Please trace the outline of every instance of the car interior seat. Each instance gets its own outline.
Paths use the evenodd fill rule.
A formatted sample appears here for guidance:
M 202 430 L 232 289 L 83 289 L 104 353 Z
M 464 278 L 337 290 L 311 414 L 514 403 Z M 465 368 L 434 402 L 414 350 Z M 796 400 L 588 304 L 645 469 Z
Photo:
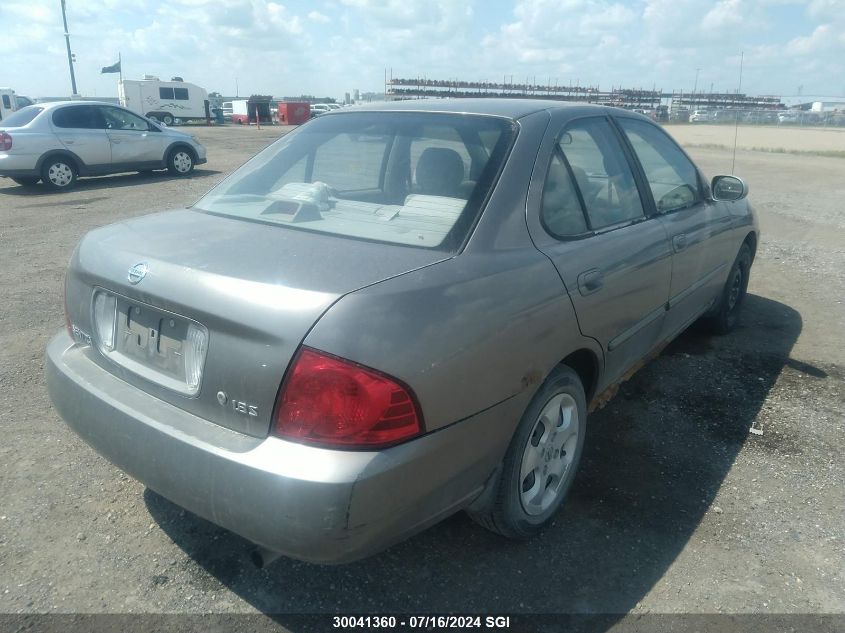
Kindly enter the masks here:
M 453 197 L 467 197 L 462 195 L 465 170 L 463 161 L 458 153 L 454 150 L 446 148 L 429 147 L 422 152 L 416 166 L 414 192 L 420 194 Z

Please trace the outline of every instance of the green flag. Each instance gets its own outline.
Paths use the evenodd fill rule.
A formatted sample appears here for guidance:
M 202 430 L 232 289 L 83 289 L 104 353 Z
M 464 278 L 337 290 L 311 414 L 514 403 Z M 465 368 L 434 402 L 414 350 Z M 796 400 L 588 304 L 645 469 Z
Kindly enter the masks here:
M 119 73 L 121 70 L 121 63 L 119 60 L 118 62 L 110 66 L 103 67 L 101 70 L 101 74 L 112 73 Z

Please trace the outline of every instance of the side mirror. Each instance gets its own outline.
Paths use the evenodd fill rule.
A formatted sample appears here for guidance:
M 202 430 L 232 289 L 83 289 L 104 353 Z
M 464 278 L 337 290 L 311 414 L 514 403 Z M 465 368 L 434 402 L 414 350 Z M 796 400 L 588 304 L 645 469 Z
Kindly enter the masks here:
M 717 201 L 735 201 L 740 200 L 746 197 L 748 193 L 748 188 L 744 181 L 737 177 L 728 175 L 720 175 L 713 178 L 711 182 L 712 198 Z

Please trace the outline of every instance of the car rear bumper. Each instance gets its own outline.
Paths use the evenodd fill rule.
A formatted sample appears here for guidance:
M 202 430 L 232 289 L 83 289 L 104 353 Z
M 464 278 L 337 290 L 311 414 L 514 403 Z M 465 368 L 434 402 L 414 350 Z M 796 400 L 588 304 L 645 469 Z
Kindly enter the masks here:
M 53 339 L 47 349 L 47 386 L 55 407 L 71 428 L 102 455 L 153 490 L 185 508 L 268 549 L 311 562 L 343 563 L 370 555 L 434 523 L 471 502 L 503 456 L 518 417 L 516 397 L 464 421 L 396 447 L 376 452 L 327 450 L 273 438 L 257 438 L 234 432 L 165 403 L 118 379 L 91 360 L 92 347 L 75 344 L 64 331 Z
M 2 153 L 0 156 L 0 176 L 9 177 L 40 176 L 37 168 L 38 156 L 28 154 Z
M 18 169 L 14 170 L 10 169 L 2 169 L 0 172 L 0 177 L 16 178 L 19 177 L 40 177 L 40 172 L 36 169 Z

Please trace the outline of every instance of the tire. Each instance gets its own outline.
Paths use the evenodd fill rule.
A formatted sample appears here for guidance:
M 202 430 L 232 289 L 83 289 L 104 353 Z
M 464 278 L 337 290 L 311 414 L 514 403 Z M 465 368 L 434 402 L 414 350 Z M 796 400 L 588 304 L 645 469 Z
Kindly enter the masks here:
M 24 186 L 35 186 L 39 182 L 40 178 L 36 176 L 37 177 L 16 177 L 11 179 L 19 185 Z
M 46 159 L 42 166 L 42 172 L 41 180 L 48 189 L 55 191 L 62 191 L 72 189 L 76 182 L 78 177 L 78 171 L 76 165 L 73 160 L 63 156 L 57 156 Z
M 713 310 L 712 314 L 705 318 L 705 322 L 714 333 L 721 334 L 726 334 L 732 331 L 738 323 L 747 290 L 752 259 L 750 247 L 743 243 L 732 267 L 718 302 Z
M 468 510 L 468 514 L 483 527 L 511 539 L 528 539 L 549 523 L 563 502 L 576 474 L 583 449 L 586 427 L 586 400 L 583 386 L 577 374 L 568 367 L 560 366 L 552 372 L 531 402 L 522 417 L 504 459 L 494 493 L 485 508 Z
M 172 175 L 181 176 L 187 176 L 193 171 L 195 164 L 194 156 L 189 150 L 183 147 L 177 147 L 170 152 L 167 163 L 168 170 Z
M 168 114 L 164 114 L 161 118 L 161 121 L 168 127 L 173 125 L 174 119 L 172 115 Z

